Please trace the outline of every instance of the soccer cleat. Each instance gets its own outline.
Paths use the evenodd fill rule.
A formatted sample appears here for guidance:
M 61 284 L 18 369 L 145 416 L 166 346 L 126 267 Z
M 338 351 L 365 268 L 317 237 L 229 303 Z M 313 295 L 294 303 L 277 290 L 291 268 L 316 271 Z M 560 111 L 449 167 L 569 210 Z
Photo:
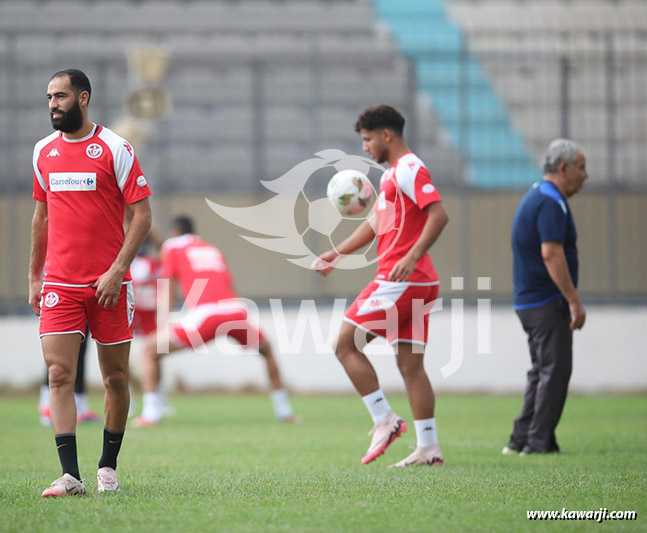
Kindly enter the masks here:
M 86 491 L 83 482 L 79 480 L 67 473 L 61 477 L 54 481 L 42 494 L 42 498 L 77 495 L 83 495 Z
M 148 419 L 142 416 L 139 417 L 135 418 L 133 421 L 133 425 L 136 427 L 151 427 L 156 426 L 161 422 Z
M 361 460 L 362 464 L 368 464 L 383 454 L 393 441 L 402 434 L 406 432 L 406 422 L 400 417 L 392 411 L 383 419 L 374 425 L 373 429 L 368 434 L 373 436 L 370 446 L 365 455 Z
M 523 449 L 526 443 L 525 442 L 514 440 L 516 439 L 511 438 L 510 442 L 502 449 L 502 455 L 516 455 L 520 453 Z
M 40 407 L 39 408 L 39 419 L 40 423 L 44 426 L 51 426 L 51 416 L 50 407 L 48 406 L 42 406 Z
M 118 477 L 116 472 L 113 468 L 109 467 L 103 467 L 98 469 L 97 476 L 97 484 L 98 492 L 115 491 L 119 491 Z
M 99 415 L 89 408 L 87 411 L 77 413 L 77 423 L 98 422 L 100 419 Z
M 444 462 L 440 448 L 436 445 L 431 445 L 433 446 L 421 447 L 416 448 L 414 452 L 404 459 L 396 463 L 389 466 L 389 468 L 395 468 L 413 466 L 442 466 Z

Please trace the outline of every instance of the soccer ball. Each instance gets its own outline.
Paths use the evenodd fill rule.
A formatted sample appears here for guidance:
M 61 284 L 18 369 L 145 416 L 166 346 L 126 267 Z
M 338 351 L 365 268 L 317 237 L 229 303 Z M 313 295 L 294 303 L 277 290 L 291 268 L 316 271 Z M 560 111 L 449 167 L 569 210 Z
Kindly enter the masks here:
M 353 215 L 361 213 L 371 202 L 374 192 L 370 181 L 366 175 L 356 170 L 348 169 L 339 172 L 332 177 L 329 182 L 327 188 L 327 197 L 338 210 L 344 215 Z

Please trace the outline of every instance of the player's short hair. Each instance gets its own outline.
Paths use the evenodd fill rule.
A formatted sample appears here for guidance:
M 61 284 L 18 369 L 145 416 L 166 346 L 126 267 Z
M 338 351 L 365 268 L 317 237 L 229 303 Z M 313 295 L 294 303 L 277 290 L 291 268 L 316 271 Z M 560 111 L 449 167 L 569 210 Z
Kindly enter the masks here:
M 561 163 L 565 162 L 567 166 L 571 166 L 575 164 L 577 159 L 577 151 L 583 152 L 583 150 L 579 144 L 569 139 L 560 138 L 554 140 L 550 143 L 545 155 L 543 169 L 544 173 L 554 173 L 558 171 Z
M 399 111 L 388 105 L 380 104 L 366 109 L 360 114 L 355 124 L 355 130 L 358 134 L 361 129 L 372 131 L 379 129 L 390 129 L 400 137 L 402 137 L 405 123 L 405 119 Z
M 189 216 L 185 215 L 179 215 L 173 219 L 173 226 L 176 231 L 181 235 L 194 233 L 194 227 L 193 220 Z
M 91 85 L 89 80 L 85 73 L 77 69 L 65 69 L 56 72 L 50 79 L 50 81 L 55 78 L 63 76 L 68 76 L 70 81 L 70 85 L 77 96 L 84 91 L 88 91 L 88 104 L 91 97 Z

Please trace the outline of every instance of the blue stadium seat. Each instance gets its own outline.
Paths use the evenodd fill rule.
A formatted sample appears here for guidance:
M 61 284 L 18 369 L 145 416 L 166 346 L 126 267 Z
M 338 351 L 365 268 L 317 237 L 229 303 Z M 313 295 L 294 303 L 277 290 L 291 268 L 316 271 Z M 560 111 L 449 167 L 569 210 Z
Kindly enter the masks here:
M 522 136 L 514 128 L 502 99 L 495 90 L 476 57 L 471 54 L 461 30 L 448 16 L 441 0 L 411 0 L 405 3 L 394 0 L 374 0 L 377 16 L 388 23 L 402 54 L 415 61 L 419 87 L 428 95 L 442 126 L 449 134 L 452 144 L 470 170 L 469 174 L 474 185 L 488 187 L 504 187 L 526 185 L 538 176 L 539 168 L 533 160 Z

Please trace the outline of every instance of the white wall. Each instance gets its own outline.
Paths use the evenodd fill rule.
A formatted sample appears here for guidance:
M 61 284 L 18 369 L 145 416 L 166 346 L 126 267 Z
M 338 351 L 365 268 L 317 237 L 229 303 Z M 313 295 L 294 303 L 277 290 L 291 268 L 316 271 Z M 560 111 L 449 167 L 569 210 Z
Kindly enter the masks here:
M 491 354 L 477 354 L 477 308 L 466 308 L 464 312 L 464 334 L 455 337 L 464 339 L 464 354 L 462 364 L 453 374 L 446 375 L 452 347 L 451 303 L 447 301 L 444 308 L 431 315 L 430 341 L 426 354 L 426 364 L 436 390 L 442 392 L 522 392 L 529 360 L 525 336 L 514 312 L 508 308 L 493 308 L 491 315 Z M 647 307 L 602 307 L 588 307 L 587 324 L 583 330 L 575 333 L 574 370 L 571 385 L 571 392 L 627 391 L 647 391 L 647 350 L 645 346 L 647 319 Z M 333 337 L 338 328 L 343 307 L 319 306 L 316 313 L 309 313 L 310 320 L 317 317 L 320 321 L 318 347 L 313 334 L 308 330 L 302 331 L 303 343 L 298 342 L 299 321 L 296 308 L 287 308 L 284 315 L 274 313 L 269 309 L 260 310 L 260 321 L 269 338 L 274 341 L 286 384 L 293 392 L 352 392 L 351 385 L 328 345 L 326 335 Z M 186 351 L 175 353 L 164 360 L 164 384 L 172 392 L 179 383 L 187 390 L 213 389 L 238 390 L 248 387 L 265 389 L 266 382 L 262 359 L 222 340 L 209 344 L 208 354 L 196 354 Z M 8 317 L 0 319 L 0 335 L 4 345 L 0 354 L 0 386 L 19 388 L 32 386 L 42 378 L 44 369 L 38 336 L 38 320 L 34 317 Z M 390 349 L 386 345 L 371 346 L 372 358 L 384 389 L 390 391 L 402 391 L 403 387 L 392 355 L 374 353 Z M 101 386 L 94 342 L 88 351 L 88 382 L 90 386 Z M 132 354 L 132 373 L 138 376 L 138 345 L 134 342 Z M 285 332 L 281 333 L 283 319 Z

